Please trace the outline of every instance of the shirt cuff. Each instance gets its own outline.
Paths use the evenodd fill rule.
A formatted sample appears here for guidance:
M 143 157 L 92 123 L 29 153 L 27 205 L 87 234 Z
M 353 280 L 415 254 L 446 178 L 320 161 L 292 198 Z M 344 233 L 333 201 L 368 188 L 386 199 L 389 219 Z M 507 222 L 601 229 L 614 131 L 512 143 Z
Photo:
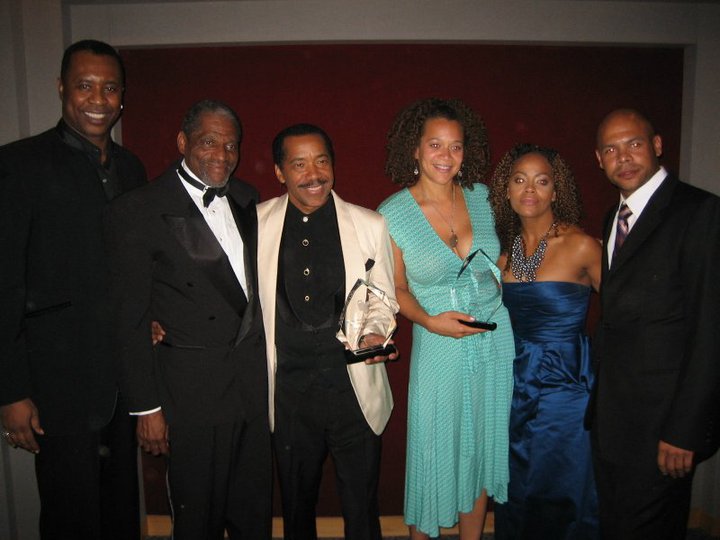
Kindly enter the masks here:
M 132 416 L 142 416 L 157 412 L 161 410 L 161 407 L 157 407 L 155 408 L 150 410 L 134 412 L 133 412 L 128 413 Z

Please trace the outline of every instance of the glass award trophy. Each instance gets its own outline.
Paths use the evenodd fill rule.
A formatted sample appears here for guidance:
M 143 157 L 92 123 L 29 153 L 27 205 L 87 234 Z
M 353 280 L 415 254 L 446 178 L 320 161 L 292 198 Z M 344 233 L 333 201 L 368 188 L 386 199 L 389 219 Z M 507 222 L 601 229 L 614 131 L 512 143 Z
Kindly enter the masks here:
M 386 293 L 364 279 L 358 279 L 347 297 L 340 319 L 340 328 L 336 336 L 346 347 L 346 359 L 348 364 L 359 362 L 378 356 L 385 356 L 396 352 L 394 345 L 388 343 L 396 329 L 395 310 Z
M 476 328 L 480 328 L 491 331 L 497 329 L 497 323 L 493 321 L 493 317 L 502 305 L 502 286 L 500 272 L 495 264 L 482 249 L 477 249 L 471 253 L 464 259 L 451 291 L 451 301 L 453 310 L 469 314 L 474 317 L 476 321 L 458 321 L 463 324 Z M 478 254 L 481 254 L 480 260 L 473 262 Z

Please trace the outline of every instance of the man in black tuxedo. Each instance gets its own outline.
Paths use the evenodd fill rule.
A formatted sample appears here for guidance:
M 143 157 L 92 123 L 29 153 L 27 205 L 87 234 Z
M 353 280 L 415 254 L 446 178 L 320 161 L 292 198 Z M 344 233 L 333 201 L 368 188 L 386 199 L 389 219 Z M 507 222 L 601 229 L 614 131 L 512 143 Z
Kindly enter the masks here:
M 62 102 L 62 118 L 56 126 L 44 133 L 0 147 L 0 245 L 3 261 L 0 267 L 0 412 L 3 436 L 8 444 L 36 453 L 36 472 L 41 503 L 40 528 L 41 538 L 72 539 L 140 538 L 134 422 L 128 417 L 122 396 L 117 393 L 117 378 L 111 356 L 111 315 L 108 302 L 109 273 L 102 233 L 102 215 L 108 201 L 123 192 L 146 183 L 145 169 L 135 156 L 112 141 L 110 131 L 121 114 L 125 72 L 119 54 L 106 43 L 86 39 L 70 46 L 63 55 L 58 91 Z
M 208 100 L 195 103 L 186 114 L 176 142 L 185 159 L 172 165 L 160 178 L 112 203 L 107 216 L 108 243 L 113 264 L 114 303 L 117 310 L 117 345 L 122 373 L 121 385 L 133 414 L 138 415 L 137 439 L 144 450 L 167 456 L 169 492 L 176 540 L 221 539 L 226 528 L 231 538 L 259 540 L 271 537 L 271 464 L 265 343 L 257 286 L 256 248 L 257 244 L 256 189 L 230 176 L 238 163 L 241 128 L 236 114 L 223 103 Z M 165 331 L 161 344 L 151 346 L 151 321 L 157 321 Z
M 602 536 L 608 539 L 685 539 L 694 466 L 717 451 L 720 440 L 720 287 L 717 271 L 720 266 L 720 198 L 681 182 L 659 165 L 663 142 L 648 120 L 636 111 L 622 109 L 608 114 L 598 129 L 596 155 L 601 168 L 620 192 L 620 205 L 609 213 L 605 223 L 601 296 L 602 315 L 594 345 L 594 357 L 598 377 L 591 411 Z

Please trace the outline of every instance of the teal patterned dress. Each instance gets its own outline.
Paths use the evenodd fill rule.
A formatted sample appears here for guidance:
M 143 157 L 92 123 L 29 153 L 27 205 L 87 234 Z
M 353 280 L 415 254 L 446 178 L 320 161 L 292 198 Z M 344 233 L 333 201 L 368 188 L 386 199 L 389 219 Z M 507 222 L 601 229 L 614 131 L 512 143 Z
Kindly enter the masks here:
M 515 354 L 512 331 L 507 310 L 502 306 L 491 319 L 498 323 L 497 330 L 457 339 L 431 333 L 419 325 L 414 324 L 408 395 L 408 422 L 404 522 L 431 536 L 439 536 L 439 527 L 452 527 L 458 522 L 458 512 L 469 512 L 483 489 L 498 502 L 506 502 L 508 478 L 509 416 L 512 393 L 512 367 Z M 402 252 L 410 290 L 423 308 L 431 315 L 454 309 L 450 294 L 463 261 L 437 236 L 408 189 L 404 189 L 385 200 L 378 209 L 386 218 L 391 236 Z M 499 255 L 499 246 L 487 197 L 487 187 L 478 183 L 472 191 L 463 189 L 473 229 L 472 251 L 481 247 L 493 263 L 485 257 L 476 256 L 471 264 L 488 266 L 499 279 L 499 271 L 494 264 Z M 474 299 L 465 297 L 460 303 L 470 304 Z

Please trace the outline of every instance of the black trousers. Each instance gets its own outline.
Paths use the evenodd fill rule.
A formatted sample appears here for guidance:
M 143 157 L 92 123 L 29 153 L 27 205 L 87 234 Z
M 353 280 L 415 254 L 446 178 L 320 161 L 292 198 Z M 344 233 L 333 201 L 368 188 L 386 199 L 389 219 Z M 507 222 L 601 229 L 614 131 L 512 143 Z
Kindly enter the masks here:
M 275 430 L 273 438 L 282 498 L 285 540 L 313 540 L 317 539 L 316 522 L 316 508 L 323 464 L 329 452 L 333 459 L 345 528 L 345 538 L 351 540 L 381 540 L 377 492 L 381 446 L 381 438 L 370 429 L 362 413 L 352 388 L 341 391 L 323 385 L 321 379 L 302 392 L 297 391 L 291 381 L 283 380 L 279 375 L 275 401 Z
M 195 425 L 169 426 L 170 453 L 168 460 L 168 485 L 173 517 L 173 540 L 222 540 L 226 529 L 230 539 L 267 540 L 271 539 L 272 519 L 272 454 L 267 414 L 262 414 L 250 420 L 242 420 L 213 426 Z
M 140 538 L 139 495 L 137 468 L 137 450 L 134 418 L 129 415 L 122 401 L 119 397 L 114 416 L 108 425 L 97 431 L 64 435 L 37 436 L 40 451 L 35 460 L 36 474 L 41 504 L 40 521 L 40 535 L 43 540 L 135 540 Z
M 611 463 L 600 458 L 595 451 L 593 456 L 597 488 L 598 492 L 601 536 L 606 540 L 685 540 L 689 513 L 693 473 L 678 480 L 662 475 L 656 464 L 656 456 L 648 455 L 643 459 L 634 459 L 630 457 L 626 463 Z

